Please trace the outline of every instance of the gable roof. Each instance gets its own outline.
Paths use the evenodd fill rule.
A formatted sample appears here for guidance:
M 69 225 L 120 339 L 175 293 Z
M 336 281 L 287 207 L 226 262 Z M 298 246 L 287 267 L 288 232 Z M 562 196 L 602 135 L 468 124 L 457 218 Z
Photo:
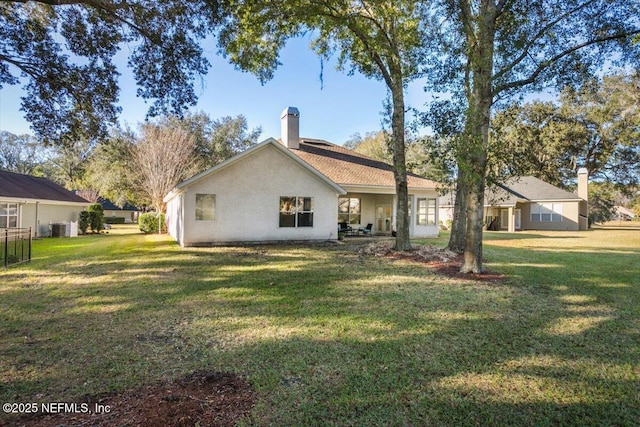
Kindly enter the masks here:
M 103 208 L 104 210 L 108 210 L 131 211 L 139 211 L 139 208 L 127 202 L 124 206 L 120 207 L 114 204 L 111 200 L 101 197 L 99 197 L 97 201 Z
M 388 164 L 323 140 L 305 138 L 301 138 L 299 148 L 290 150 L 307 163 L 339 185 L 352 185 L 378 187 L 390 187 L 395 189 L 394 168 Z M 408 173 L 408 188 L 435 189 L 437 184 L 432 181 L 411 173 Z
M 61 186 L 47 179 L 5 171 L 0 171 L 0 197 L 20 199 L 55 201 L 69 203 L 77 203 L 90 204 L 87 200 L 75 194 Z
M 519 202 L 581 201 L 582 199 L 576 195 L 532 176 L 525 176 L 511 178 L 504 182 L 488 188 L 485 192 L 485 206 L 514 206 Z M 448 193 L 440 198 L 440 206 L 452 206 L 454 198 L 453 193 Z
M 272 138 L 269 138 L 264 141 L 222 162 L 217 165 L 202 172 L 180 183 L 168 194 L 164 198 L 165 204 L 179 193 L 183 188 L 201 180 L 210 175 L 219 171 L 268 146 L 274 147 L 282 153 L 319 179 L 340 194 L 346 194 L 346 191 L 336 183 L 294 154 L 276 140 Z

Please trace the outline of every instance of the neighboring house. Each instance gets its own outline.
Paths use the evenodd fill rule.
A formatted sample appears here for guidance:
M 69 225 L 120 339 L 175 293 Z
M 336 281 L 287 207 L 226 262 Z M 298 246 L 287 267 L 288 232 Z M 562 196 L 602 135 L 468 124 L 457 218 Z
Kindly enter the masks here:
M 586 169 L 582 168 L 578 172 L 578 195 L 571 193 L 552 185 L 532 176 L 513 178 L 502 184 L 489 188 L 485 193 L 485 224 L 487 228 L 507 231 L 526 230 L 588 230 L 587 191 L 587 183 L 588 177 Z M 454 193 L 448 193 L 440 198 L 439 202 L 440 210 L 440 220 L 445 221 L 453 219 L 453 206 L 455 198 Z
M 394 176 L 392 166 L 325 141 L 299 137 L 299 111 L 291 106 L 282 112 L 282 141 L 271 138 L 179 184 L 164 200 L 167 204 L 167 225 L 169 233 L 183 246 L 193 246 L 235 242 L 333 240 L 337 238 L 338 224 L 344 222 L 354 229 L 365 228 L 372 223 L 372 234 L 391 235 L 395 229 L 396 201 Z M 438 229 L 436 183 L 415 175 L 409 175 L 408 180 L 410 207 L 410 233 L 412 237 L 438 236 Z
M 622 206 L 614 206 L 615 215 L 615 219 L 621 221 L 631 221 L 635 219 L 635 215 L 633 211 L 630 209 L 626 208 Z
M 68 223 L 77 221 L 81 211 L 91 203 L 61 186 L 47 179 L 3 171 L 0 171 L 0 228 L 32 228 L 34 236 L 51 236 L 52 224 Z M 67 233 L 71 227 L 66 227 Z
M 105 219 L 114 218 L 124 218 L 124 223 L 137 223 L 139 214 L 140 214 L 141 210 L 137 207 L 129 203 L 125 203 L 124 206 L 120 207 L 116 205 L 108 199 L 101 197 L 99 197 L 97 202 L 103 207 Z

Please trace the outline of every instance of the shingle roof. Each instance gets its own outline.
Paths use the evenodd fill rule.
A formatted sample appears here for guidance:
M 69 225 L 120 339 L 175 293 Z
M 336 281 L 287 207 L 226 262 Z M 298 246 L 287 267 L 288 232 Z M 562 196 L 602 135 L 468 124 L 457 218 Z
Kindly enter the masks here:
M 301 138 L 299 149 L 290 149 L 293 153 L 334 182 L 340 185 L 355 185 L 385 187 L 395 188 L 395 180 L 392 166 L 385 163 L 323 140 Z M 408 174 L 408 188 L 414 188 L 435 189 L 437 183 L 414 174 Z
M 532 176 L 523 176 L 509 179 L 504 183 L 493 186 L 485 191 L 485 206 L 507 206 L 514 205 L 518 202 L 545 201 L 569 201 L 574 200 L 578 201 L 582 199 L 575 194 L 571 193 Z M 454 199 L 452 193 L 448 193 L 440 198 L 440 206 L 448 206 L 453 204 L 452 200 Z
M 0 171 L 0 197 L 22 198 L 26 199 L 45 200 L 80 203 L 88 203 L 86 200 L 61 186 L 47 179 L 4 171 Z
M 102 197 L 99 197 L 97 202 L 102 206 L 104 210 L 111 210 L 134 211 L 139 211 L 139 208 L 127 202 L 124 206 L 120 207 L 115 204 L 110 200 Z
M 506 190 L 513 194 L 518 195 L 532 201 L 574 200 L 583 200 L 576 195 L 532 176 L 523 176 L 525 177 L 513 178 L 508 180 L 501 186 Z

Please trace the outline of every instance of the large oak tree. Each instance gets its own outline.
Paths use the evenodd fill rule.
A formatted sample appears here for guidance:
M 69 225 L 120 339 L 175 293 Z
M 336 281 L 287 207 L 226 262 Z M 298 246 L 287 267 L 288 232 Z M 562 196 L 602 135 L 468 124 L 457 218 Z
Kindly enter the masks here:
M 453 100 L 463 104 L 465 112 L 461 143 L 456 146 L 456 158 L 458 166 L 458 181 L 456 197 L 457 215 L 464 216 L 464 221 L 454 221 L 450 245 L 452 249 L 464 251 L 463 272 L 482 272 L 482 240 L 484 193 L 487 174 L 490 124 L 493 106 L 496 102 L 549 86 L 563 87 L 568 83 L 580 81 L 602 68 L 607 60 L 621 62 L 637 58 L 637 52 L 632 45 L 633 37 L 640 32 L 640 4 L 621 0 L 444 0 L 434 3 L 433 14 L 441 19 L 439 46 L 441 53 L 431 70 L 430 89 L 449 89 L 453 94 Z
M 263 81 L 270 79 L 278 65 L 278 53 L 288 38 L 298 36 L 310 31 L 313 36 L 312 46 L 318 54 L 325 58 L 337 53 L 339 70 L 346 68 L 351 72 L 358 72 L 369 78 L 383 81 L 389 92 L 389 119 L 391 124 L 392 152 L 397 199 L 396 212 L 396 249 L 406 250 L 410 248 L 409 235 L 407 172 L 405 157 L 405 89 L 408 83 L 422 75 L 422 67 L 426 60 L 425 53 L 429 42 L 427 22 L 423 3 L 412 1 L 374 1 L 304 0 L 289 2 L 279 2 L 267 0 L 231 0 L 229 6 L 231 19 L 227 20 L 220 37 L 221 45 L 231 61 L 244 70 L 253 72 Z
M 22 84 L 25 92 L 21 107 L 36 136 L 45 142 L 61 145 L 77 139 L 94 139 L 104 137 L 110 125 L 116 122 L 120 110 L 117 104 L 119 91 L 118 78 L 114 57 L 124 47 L 128 52 L 128 62 L 138 86 L 137 95 L 151 101 L 150 116 L 166 112 L 179 113 L 197 101 L 193 85 L 196 78 L 206 73 L 209 65 L 199 44 L 212 30 L 218 21 L 218 8 L 216 2 L 204 0 L 198 1 L 159 0 L 155 1 L 131 0 L 43 0 L 38 1 L 0 1 L 0 86 Z

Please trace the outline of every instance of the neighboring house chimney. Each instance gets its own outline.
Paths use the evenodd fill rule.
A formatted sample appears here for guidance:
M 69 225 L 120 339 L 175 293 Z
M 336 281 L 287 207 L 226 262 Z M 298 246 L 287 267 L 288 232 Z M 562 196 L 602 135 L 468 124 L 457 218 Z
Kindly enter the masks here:
M 578 173 L 578 186 L 577 193 L 579 197 L 586 201 L 588 200 L 588 172 L 586 168 L 580 168 L 577 173 Z
M 288 107 L 281 113 L 281 136 L 282 144 L 291 149 L 299 149 L 299 118 L 300 114 L 297 108 L 293 107 Z
M 588 170 L 585 168 L 580 168 L 578 171 L 578 183 L 577 196 L 584 200 L 579 203 L 579 230 L 588 230 L 589 225 L 588 222 Z

